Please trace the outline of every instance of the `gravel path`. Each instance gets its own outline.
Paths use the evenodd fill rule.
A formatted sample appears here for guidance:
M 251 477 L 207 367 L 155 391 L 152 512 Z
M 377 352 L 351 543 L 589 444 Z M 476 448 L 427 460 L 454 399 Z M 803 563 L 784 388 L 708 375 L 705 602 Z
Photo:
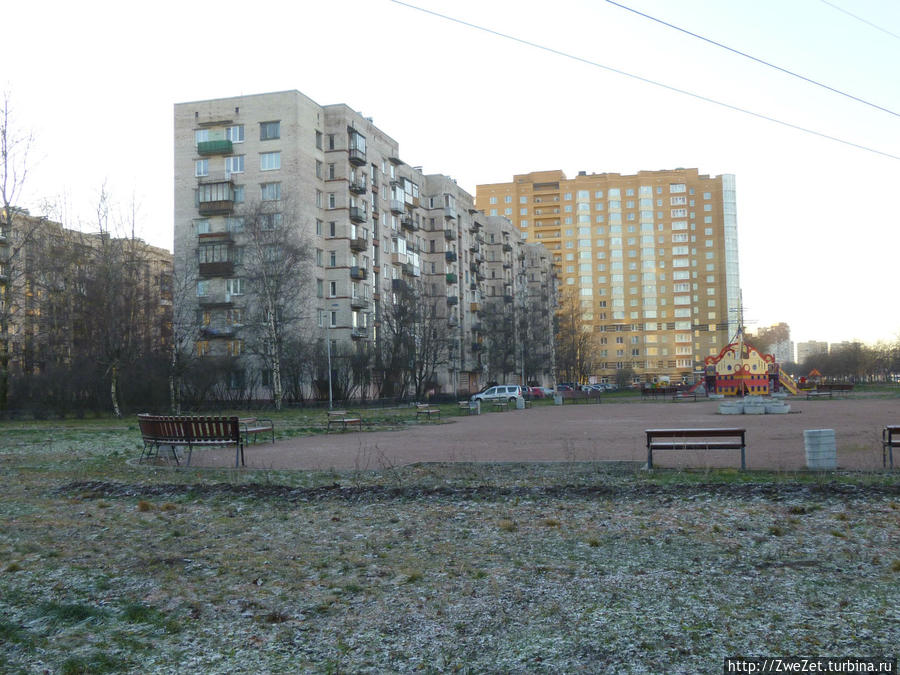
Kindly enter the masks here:
M 416 424 L 399 431 L 354 432 L 323 434 L 279 440 L 274 444 L 251 445 L 246 452 L 247 468 L 268 469 L 375 469 L 421 462 L 467 461 L 480 462 L 515 461 L 531 462 L 625 460 L 644 462 L 646 458 L 644 429 L 656 427 L 742 427 L 748 430 L 748 469 L 793 470 L 805 468 L 804 429 L 835 429 L 839 468 L 872 470 L 882 468 L 881 429 L 884 424 L 900 422 L 900 399 L 868 399 L 807 400 L 791 400 L 792 412 L 786 415 L 719 415 L 717 401 L 683 402 L 642 402 L 541 406 L 524 411 L 492 412 L 470 417 L 449 417 L 440 422 Z M 654 455 L 654 464 L 661 467 L 689 467 L 693 468 L 739 466 L 739 458 L 736 452 L 708 451 L 681 451 Z M 227 466 L 234 454 L 219 452 L 197 452 L 192 463 L 199 466 Z

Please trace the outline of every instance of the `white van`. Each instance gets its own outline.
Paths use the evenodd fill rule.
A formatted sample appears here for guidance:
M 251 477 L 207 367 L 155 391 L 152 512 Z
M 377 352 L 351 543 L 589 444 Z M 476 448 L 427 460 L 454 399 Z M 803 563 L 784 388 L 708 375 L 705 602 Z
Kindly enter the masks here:
M 523 391 L 521 386 L 517 385 L 501 385 L 491 387 L 484 391 L 471 396 L 471 401 L 483 401 L 504 400 L 515 401 L 519 396 L 523 396 Z

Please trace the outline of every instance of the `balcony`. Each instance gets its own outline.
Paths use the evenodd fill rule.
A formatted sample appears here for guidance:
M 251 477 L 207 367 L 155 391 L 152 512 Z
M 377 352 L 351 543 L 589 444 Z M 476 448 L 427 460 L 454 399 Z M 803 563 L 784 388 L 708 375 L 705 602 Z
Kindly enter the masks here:
M 470 250 L 474 253 L 476 253 L 480 251 L 480 246 L 478 242 L 473 241 L 470 245 Z
M 470 311 L 473 312 L 480 312 L 481 310 L 481 304 L 477 302 L 471 302 L 470 305 Z
M 366 181 L 362 179 L 358 179 L 355 181 L 350 181 L 349 188 L 350 192 L 357 194 L 363 194 L 367 191 Z
M 356 309 L 367 309 L 369 304 L 367 298 L 357 297 L 353 297 L 350 301 L 351 308 Z
M 458 217 L 457 213 L 457 209 L 454 207 L 444 207 L 444 217 L 448 219 L 455 219 Z
M 514 299 L 514 295 L 504 295 L 503 298 L 505 303 L 512 303 Z
M 446 276 L 446 282 L 449 284 L 456 284 L 458 279 L 457 280 L 457 275 L 454 273 L 447 273 Z
M 471 344 L 471 351 L 474 352 L 480 352 L 483 346 L 479 343 L 475 342 Z
M 390 209 L 392 213 L 397 214 L 403 213 L 405 210 L 405 201 L 401 200 L 390 199 Z
M 365 210 L 359 207 L 349 207 L 349 213 L 351 221 L 358 223 L 364 223 L 367 219 L 367 215 Z
M 471 327 L 472 331 L 476 332 L 480 332 L 482 329 L 482 324 L 479 322 L 475 322 L 477 323 L 473 323 Z
M 215 277 L 229 277 L 233 276 L 235 266 L 233 261 L 220 261 L 216 262 L 198 263 L 198 272 L 199 276 L 204 278 Z
M 412 232 L 416 231 L 418 228 L 415 224 L 412 217 L 408 215 L 404 215 L 400 220 L 401 228 L 408 230 Z
M 232 295 L 228 293 L 217 293 L 198 297 L 198 304 L 203 307 L 228 307 L 233 306 Z
M 351 330 L 351 338 L 355 340 L 364 339 L 368 337 L 368 331 L 366 327 L 353 327 Z
M 446 262 L 456 262 L 458 258 L 457 253 L 454 251 L 446 251 L 445 254 L 445 258 Z
M 401 266 L 402 273 L 409 276 L 417 276 L 415 273 L 415 267 L 410 263 L 403 263 Z
M 218 338 L 223 337 L 231 337 L 235 335 L 236 330 L 236 326 L 204 326 L 201 330 L 202 335 L 206 337 Z
M 349 159 L 350 163 L 356 166 L 362 166 L 366 164 L 366 155 L 365 151 L 355 148 L 350 148 L 349 153 Z
M 0 246 L 8 245 L 9 244 L 7 231 L 6 229 L 0 229 Z
M 458 304 L 459 300 L 458 296 L 454 295 L 448 295 L 447 298 L 447 304 L 450 306 L 454 306 Z
M 366 280 L 366 269 L 361 267 L 356 266 L 352 266 L 350 269 L 350 275 L 351 279 L 358 280 Z
M 457 316 L 455 315 L 451 315 L 448 319 L 448 326 L 451 327 L 455 327 L 459 325 L 459 320 Z
M 355 252 L 362 252 L 366 250 L 368 246 L 368 242 L 367 239 L 358 237 L 356 238 L 350 239 L 350 249 Z
M 0 281 L 8 281 L 8 276 L 7 267 L 4 265 L 0 265 Z
M 219 155 L 228 155 L 233 153 L 233 145 L 231 140 L 212 140 L 198 143 L 197 146 L 197 153 L 202 156 Z
M 214 177 L 209 176 L 198 178 L 198 208 L 200 215 L 222 215 L 232 213 L 234 209 L 234 186 L 230 177 Z
M 451 241 L 449 240 L 454 240 L 456 237 L 456 232 L 453 230 L 449 229 L 445 229 L 444 232 L 444 236 L 446 240 Z
M 392 279 L 391 282 L 392 290 L 397 291 L 402 291 L 408 289 L 408 283 L 403 279 Z
M 502 245 L 502 250 L 505 252 L 511 252 L 512 250 L 512 245 L 509 243 L 504 242 Z
M 511 269 L 512 267 L 512 263 L 508 262 L 504 262 L 502 265 L 503 269 Z

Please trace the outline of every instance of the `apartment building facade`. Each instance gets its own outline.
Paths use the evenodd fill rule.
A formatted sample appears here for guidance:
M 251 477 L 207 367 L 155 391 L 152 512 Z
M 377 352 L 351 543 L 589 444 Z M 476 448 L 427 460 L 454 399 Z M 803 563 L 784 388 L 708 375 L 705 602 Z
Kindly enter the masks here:
M 797 363 L 802 366 L 806 360 L 812 356 L 819 354 L 827 354 L 829 351 L 829 343 L 826 341 L 818 341 L 813 340 L 798 342 L 796 346 L 797 354 Z
M 105 308 L 101 293 L 114 291 L 119 298 L 127 294 L 130 303 L 132 325 L 140 328 L 129 338 L 135 353 L 168 353 L 172 343 L 172 253 L 137 239 L 112 237 L 107 233 L 88 233 L 66 228 L 62 224 L 19 210 L 1 220 L 6 224 L 0 231 L 0 345 L 7 359 L 6 371 L 14 376 L 43 374 L 50 366 L 68 368 L 95 353 L 96 327 L 90 325 Z M 106 289 L 104 276 L 114 277 L 115 289 Z
M 272 227 L 298 228 L 313 253 L 309 271 L 297 277 L 305 319 L 290 328 L 308 341 L 327 344 L 330 352 L 372 353 L 370 395 L 392 395 L 389 352 L 399 315 L 397 305 L 413 297 L 435 329 L 413 341 L 419 350 L 436 333 L 443 341 L 443 353 L 434 358 L 435 372 L 427 374 L 429 390 L 448 392 L 478 390 L 488 378 L 483 318 L 490 292 L 498 293 L 498 286 L 486 280 L 525 278 L 528 261 L 520 238 L 506 219 L 492 219 L 474 210 L 474 198 L 443 174 L 427 174 L 401 160 L 398 143 L 367 118 L 343 104 L 321 106 L 296 90 L 176 104 L 175 109 L 175 258 L 182 277 L 195 279 L 196 293 L 183 300 L 196 310 L 201 327 L 197 345 L 198 354 L 241 358 L 247 370 L 255 370 L 265 385 L 267 365 L 251 357 L 244 342 L 252 338 L 243 323 L 249 291 L 244 250 L 249 244 L 243 222 L 251 205 L 265 204 Z M 497 242 L 487 246 L 496 258 L 486 257 L 484 231 L 492 228 Z
M 595 355 L 592 378 L 610 382 L 621 369 L 632 368 L 635 380 L 650 381 L 667 377 L 672 381 L 692 381 L 701 375 L 704 357 L 716 354 L 736 331 L 740 299 L 735 187 L 733 175 L 707 176 L 693 169 L 642 171 L 634 175 L 580 173 L 568 179 L 562 171 L 542 171 L 514 176 L 511 182 L 479 185 L 476 189 L 476 208 L 512 219 L 528 243 L 541 243 L 549 250 L 562 293 L 568 288 L 578 296 L 583 320 L 593 330 Z

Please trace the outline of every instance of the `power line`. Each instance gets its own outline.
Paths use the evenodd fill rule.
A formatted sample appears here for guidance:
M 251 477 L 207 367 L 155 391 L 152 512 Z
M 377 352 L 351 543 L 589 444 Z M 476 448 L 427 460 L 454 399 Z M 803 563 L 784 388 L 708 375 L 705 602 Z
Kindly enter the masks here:
M 849 16 L 896 39 L 900 40 L 900 35 L 894 33 L 844 9 L 826 0 L 822 0 L 820 1 L 836 10 L 848 15 Z
M 635 14 L 713 45 L 744 57 L 761 64 L 797 78 L 814 85 L 895 116 L 900 117 L 899 113 L 884 107 L 802 75 L 716 41 L 647 14 L 612 0 L 606 0 L 608 3 Z
M 531 47 L 618 74 L 671 91 L 771 122 L 802 132 L 899 161 L 900 156 L 849 141 L 772 117 L 685 90 L 618 69 L 544 45 L 536 43 L 446 15 L 399 0 L 389 0 L 394 3 L 412 9 L 458 24 Z

